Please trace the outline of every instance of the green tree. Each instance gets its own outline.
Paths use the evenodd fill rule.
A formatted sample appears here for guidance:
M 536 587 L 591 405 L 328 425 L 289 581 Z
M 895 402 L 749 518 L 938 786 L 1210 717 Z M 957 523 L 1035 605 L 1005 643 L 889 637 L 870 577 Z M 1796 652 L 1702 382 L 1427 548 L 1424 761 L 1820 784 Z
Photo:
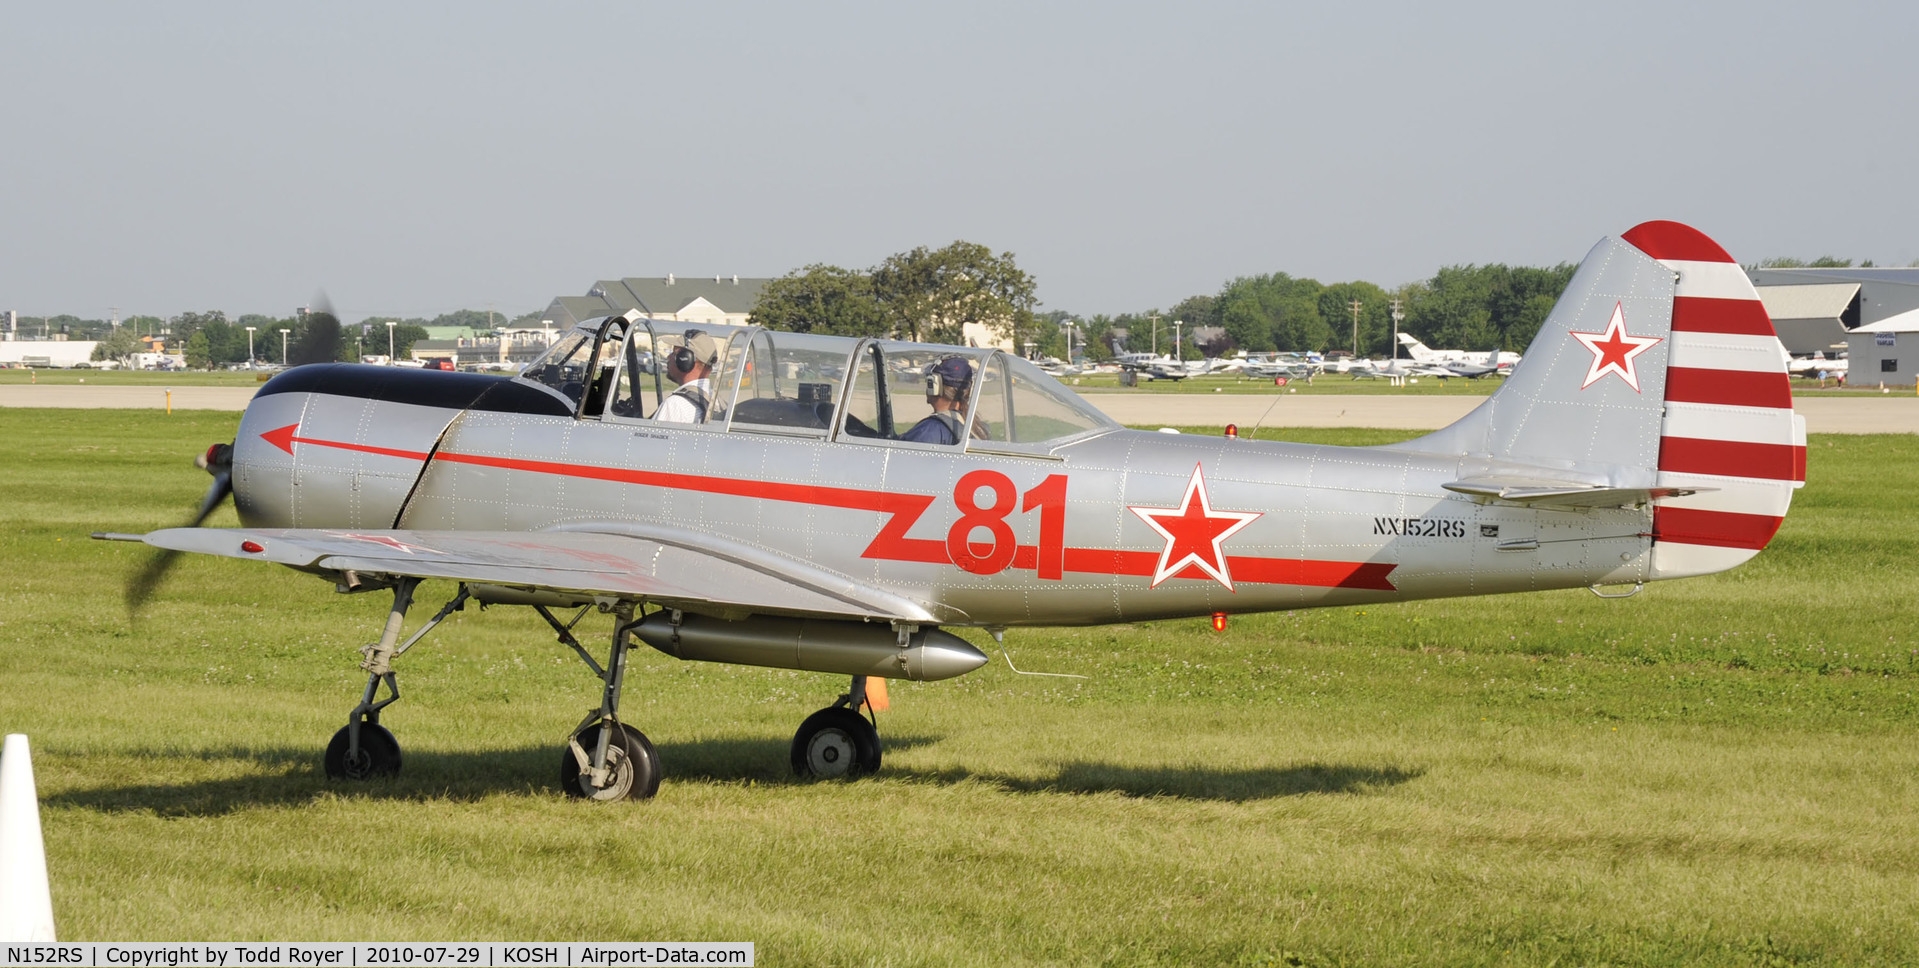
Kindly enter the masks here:
M 1332 331 L 1320 313 L 1319 297 L 1324 287 L 1315 280 L 1296 278 L 1282 272 L 1262 276 L 1238 278 L 1228 284 L 1218 298 L 1219 322 L 1236 347 L 1252 352 L 1283 350 L 1301 351 L 1325 349 L 1332 340 Z
M 113 360 L 123 362 L 140 350 L 141 345 L 136 334 L 123 327 L 104 335 L 95 347 L 91 357 L 95 361 Z
M 763 291 L 749 319 L 750 323 L 778 330 L 853 336 L 882 336 L 888 334 L 884 311 L 874 294 L 871 277 L 867 274 L 829 265 L 813 264 L 769 282 Z
M 207 335 L 200 331 L 195 331 L 186 340 L 183 353 L 188 367 L 198 369 L 211 369 L 212 362 Z
M 1328 324 L 1330 349 L 1350 349 L 1354 344 L 1354 318 L 1352 303 L 1356 300 L 1360 305 L 1357 324 L 1359 356 L 1389 356 L 1392 343 L 1391 295 L 1373 283 L 1360 281 L 1327 285 L 1318 293 L 1317 304 L 1320 318 Z
M 918 341 L 958 343 L 964 340 L 964 326 L 969 323 L 981 324 L 997 337 L 1019 346 L 1031 335 L 1035 300 L 1033 279 L 1016 266 L 1012 252 L 995 255 L 985 246 L 958 240 L 937 251 L 921 247 L 891 256 L 871 272 L 873 292 L 881 304 L 887 329 L 895 335 Z
M 413 345 L 417 342 L 428 339 L 430 334 L 423 326 L 416 323 L 406 323 L 396 327 L 393 334 L 396 359 L 410 359 Z

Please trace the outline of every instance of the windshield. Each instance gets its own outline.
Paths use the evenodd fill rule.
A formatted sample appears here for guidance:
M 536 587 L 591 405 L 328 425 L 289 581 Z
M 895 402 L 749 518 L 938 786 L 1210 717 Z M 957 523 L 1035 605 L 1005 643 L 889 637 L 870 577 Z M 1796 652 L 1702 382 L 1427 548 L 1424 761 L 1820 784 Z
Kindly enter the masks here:
M 565 398 L 572 406 L 577 407 L 585 393 L 588 376 L 588 360 L 597 332 L 597 326 L 582 325 L 564 334 L 523 369 L 516 379 L 539 385 Z

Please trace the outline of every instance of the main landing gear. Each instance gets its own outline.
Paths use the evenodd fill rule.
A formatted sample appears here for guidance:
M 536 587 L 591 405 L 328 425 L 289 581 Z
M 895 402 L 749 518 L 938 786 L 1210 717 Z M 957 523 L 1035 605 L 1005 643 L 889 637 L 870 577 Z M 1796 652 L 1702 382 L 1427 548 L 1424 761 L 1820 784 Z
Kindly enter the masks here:
M 603 683 L 600 703 L 574 728 L 560 754 L 559 777 L 562 790 L 570 796 L 605 802 L 653 797 L 663 776 L 658 753 L 643 732 L 621 721 L 618 711 L 635 621 L 633 604 L 623 602 L 610 607 L 616 618 L 608 659 L 602 666 L 572 634 L 573 627 L 595 608 L 588 605 L 564 623 L 543 605 L 533 606 L 557 633 L 560 642 L 570 647 Z M 328 778 L 362 780 L 398 774 L 402 760 L 398 741 L 380 722 L 380 712 L 400 698 L 392 662 L 451 614 L 462 609 L 470 597 L 466 585 L 434 617 L 403 642 L 399 639 L 419 578 L 400 578 L 393 586 L 393 603 L 380 639 L 362 649 L 368 680 L 361 700 L 328 745 L 323 762 Z M 801 723 L 791 746 L 791 764 L 798 777 L 848 780 L 878 771 L 881 764 L 881 743 L 876 727 L 861 711 L 870 709 L 866 676 L 854 675 L 848 692 Z M 379 699 L 382 685 L 388 695 Z
M 560 786 L 568 795 L 598 801 L 651 798 L 657 791 L 661 777 L 660 759 L 650 740 L 636 728 L 619 721 L 617 712 L 634 622 L 632 605 L 623 602 L 615 607 L 616 622 L 608 663 L 602 668 L 571 634 L 571 628 L 590 610 L 583 608 L 570 623 L 563 624 L 542 605 L 534 608 L 554 628 L 562 642 L 572 648 L 604 683 L 601 706 L 590 711 L 569 737 L 560 762 Z
M 859 712 L 863 708 L 871 708 L 866 699 L 866 676 L 853 676 L 849 692 L 838 698 L 833 705 L 816 712 L 804 720 L 796 733 L 791 746 L 791 763 L 796 776 L 825 779 L 850 779 L 876 772 L 881 764 L 881 745 L 876 726 Z

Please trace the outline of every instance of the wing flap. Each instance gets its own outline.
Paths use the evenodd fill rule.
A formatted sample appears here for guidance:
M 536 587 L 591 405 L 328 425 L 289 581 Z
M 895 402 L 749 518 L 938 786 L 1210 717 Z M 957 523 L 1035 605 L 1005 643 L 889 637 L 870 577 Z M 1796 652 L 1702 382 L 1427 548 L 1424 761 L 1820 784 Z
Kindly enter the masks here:
M 277 563 L 305 571 L 432 578 L 636 600 L 702 613 L 815 615 L 923 622 L 936 621 L 924 606 L 888 592 L 852 582 L 839 575 L 810 575 L 804 566 L 711 553 L 687 545 L 638 536 L 574 530 L 546 532 L 475 532 L 459 531 L 176 528 L 138 536 L 146 544 L 160 548 Z

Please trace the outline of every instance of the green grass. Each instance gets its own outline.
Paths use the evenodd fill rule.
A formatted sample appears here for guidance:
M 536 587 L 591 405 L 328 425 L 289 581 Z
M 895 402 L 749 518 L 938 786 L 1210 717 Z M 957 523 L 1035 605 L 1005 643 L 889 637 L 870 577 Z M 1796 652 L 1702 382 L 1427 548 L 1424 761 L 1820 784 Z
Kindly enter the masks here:
M 401 778 L 360 786 L 325 782 L 317 755 L 364 685 L 354 649 L 376 635 L 385 604 L 281 569 L 190 557 L 135 625 L 127 622 L 119 588 L 144 549 L 85 540 L 92 529 L 139 531 L 178 522 L 206 487 L 190 456 L 233 433 L 236 414 L 0 410 L 0 433 L 13 458 L 0 468 L 0 544 L 12 578 L 0 590 L 0 730 L 32 735 L 59 930 L 72 939 L 523 939 L 754 940 L 762 964 L 1893 965 L 1919 963 L 1912 899 L 1919 896 L 1919 669 L 1919 526 L 1906 511 L 1919 480 L 1919 437 L 1813 437 L 1807 485 L 1773 546 L 1742 569 L 1605 602 L 1583 591 L 1234 617 L 1224 634 L 1196 621 L 1008 634 L 1021 668 L 1086 674 L 1089 680 L 1017 677 L 1000 661 L 952 683 L 894 683 L 883 774 L 855 784 L 796 783 L 785 766 L 790 731 L 843 686 L 835 677 L 682 662 L 638 651 L 624 711 L 658 743 L 668 776 L 655 801 L 595 807 L 557 792 L 558 741 L 596 699 L 590 674 L 524 609 L 461 612 L 398 663 L 403 698 L 385 717 L 406 749 Z M 1376 443 L 1406 434 L 1283 429 L 1286 439 Z M 429 584 L 420 605 L 430 612 L 452 589 Z

